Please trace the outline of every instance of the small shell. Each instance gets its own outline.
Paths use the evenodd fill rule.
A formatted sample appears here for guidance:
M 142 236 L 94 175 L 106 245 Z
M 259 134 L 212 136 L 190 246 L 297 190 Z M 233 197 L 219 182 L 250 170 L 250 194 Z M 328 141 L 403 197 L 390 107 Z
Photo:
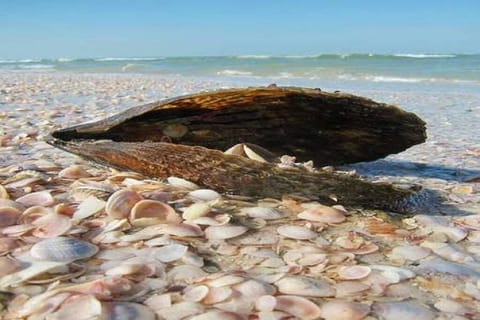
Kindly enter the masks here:
M 209 288 L 208 294 L 205 297 L 202 302 L 206 304 L 214 304 L 219 303 L 226 300 L 227 299 L 232 295 L 233 291 L 230 287 L 223 286 L 225 287 L 213 287 Z
M 275 294 L 277 290 L 273 285 L 266 283 L 262 281 L 258 281 L 253 279 L 249 279 L 233 286 L 233 289 L 242 294 L 242 295 L 251 299 L 256 299 L 262 296 Z
M 360 320 L 364 318 L 369 314 L 370 310 L 370 306 L 361 303 L 342 301 L 337 300 L 335 301 L 330 301 L 322 305 L 322 309 L 321 316 L 326 320 Z
M 4 276 L 12 273 L 20 267 L 20 263 L 12 258 L 8 257 L 1 256 L 0 259 L 0 278 Z
M 94 319 L 100 317 L 102 314 L 102 305 L 100 301 L 92 295 L 76 295 L 69 298 L 61 304 L 59 309 L 55 312 L 46 317 L 49 319 L 62 320 L 75 319 L 79 319 L 79 315 L 81 315 L 81 319 Z
M 199 201 L 206 201 L 204 202 L 220 199 L 221 197 L 219 193 L 213 190 L 207 189 L 200 189 L 189 192 L 188 195 L 191 199 L 198 202 Z
M 90 243 L 73 238 L 61 237 L 56 237 L 43 240 L 33 245 L 30 251 L 32 257 L 41 260 L 55 261 L 68 263 L 76 260 L 83 259 L 93 256 L 98 252 L 98 247 Z
M 361 282 L 355 281 L 340 281 L 342 282 L 337 282 L 335 287 L 336 289 L 336 297 L 342 298 L 341 297 L 361 296 L 362 293 L 364 293 L 370 289 L 370 286 Z
M 288 276 L 281 279 L 275 283 L 280 293 L 287 294 L 304 296 L 321 297 L 329 297 L 335 295 L 335 290 L 331 287 L 329 283 L 323 280 L 304 277 L 288 277 Z
M 392 249 L 392 256 L 394 257 L 398 257 L 411 261 L 417 261 L 422 259 L 430 255 L 431 254 L 431 250 L 419 246 L 409 245 L 405 245 L 407 246 L 402 246 L 396 247 Z
M 220 226 L 210 226 L 205 229 L 205 234 L 207 239 L 214 240 L 223 240 L 233 238 L 241 235 L 248 231 L 247 227 L 242 226 L 228 225 L 222 225 Z
M 172 138 L 180 138 L 186 134 L 189 130 L 188 127 L 183 124 L 179 123 L 172 123 L 167 125 L 163 128 L 162 133 L 166 136 Z
M 133 206 L 143 198 L 136 192 L 128 190 L 119 190 L 112 194 L 108 199 L 105 209 L 106 213 L 111 217 L 117 219 L 122 219 L 128 217 Z
M 73 215 L 73 219 L 77 220 L 81 220 L 89 217 L 105 209 L 106 202 L 97 198 L 97 197 L 93 196 L 89 196 L 84 200 L 82 201 Z
M 130 320 L 131 319 L 154 320 L 157 318 L 151 309 L 141 304 L 129 302 L 111 302 L 109 303 L 103 303 L 107 313 L 107 319 L 115 320 L 126 319 Z
M 375 314 L 383 320 L 402 320 L 406 319 L 425 320 L 431 320 L 435 319 L 435 314 L 429 309 L 421 305 L 417 304 L 413 302 L 375 302 L 372 308 Z
M 200 286 L 188 287 L 186 288 L 183 293 L 183 299 L 189 301 L 195 302 L 199 302 L 200 301 L 206 297 L 209 291 L 209 287 L 204 285 L 198 285 Z
M 0 199 L 8 199 L 10 198 L 9 194 L 3 185 L 0 185 Z
M 197 202 L 186 208 L 182 215 L 183 219 L 188 220 L 192 220 L 205 216 L 210 212 L 211 208 L 207 203 L 201 202 Z
M 17 202 L 27 207 L 36 206 L 50 206 L 54 204 L 55 202 L 54 198 L 52 196 L 49 191 L 38 191 L 40 192 L 36 192 L 28 194 L 27 194 L 15 200 Z
M 129 219 L 130 223 L 135 226 L 145 226 L 162 223 L 177 223 L 181 221 L 180 217 L 175 211 L 172 207 L 165 203 L 159 201 L 151 200 L 140 200 L 132 207 L 130 212 Z
M 21 215 L 20 211 L 13 207 L 0 207 L 0 228 L 1 228 L 13 225 L 17 223 L 17 221 Z
M 87 172 L 84 168 L 78 165 L 72 165 L 60 171 L 58 174 L 59 177 L 65 179 L 77 179 L 91 177 L 91 174 Z
M 156 249 L 155 257 L 158 260 L 165 263 L 171 262 L 179 259 L 183 257 L 187 251 L 189 247 L 179 244 L 171 244 Z
M 243 320 L 246 319 L 242 316 L 233 312 L 227 311 L 208 311 L 208 312 L 198 315 L 189 318 L 189 320 Z
M 167 182 L 171 185 L 175 187 L 184 189 L 189 190 L 195 190 L 199 188 L 197 185 L 191 182 L 181 178 L 175 177 L 169 177 L 168 179 L 167 177 Z
M 37 227 L 33 232 L 33 235 L 40 238 L 51 238 L 56 237 L 62 235 L 66 233 L 71 229 L 72 225 L 71 219 L 64 215 L 59 214 L 52 212 L 37 219 L 31 223 Z
M 199 237 L 204 235 L 202 234 L 204 234 L 202 230 L 199 226 L 194 224 L 181 223 L 179 224 L 168 224 L 164 229 L 165 232 L 170 235 L 181 237 Z
M 292 225 L 283 225 L 277 228 L 277 232 L 281 235 L 287 238 L 295 239 L 300 240 L 308 240 L 316 238 L 318 235 L 317 233 L 305 227 Z
M 255 306 L 258 311 L 267 312 L 269 312 L 274 310 L 277 302 L 275 297 L 271 295 L 266 295 L 259 297 L 255 302 Z
M 258 218 L 266 220 L 271 220 L 280 219 L 286 216 L 285 215 L 285 214 L 273 208 L 265 207 L 251 207 L 249 208 L 245 208 L 241 209 L 241 212 L 247 215 L 252 218 Z
M 319 204 L 309 208 L 306 210 L 298 214 L 298 217 L 306 220 L 318 222 L 330 224 L 336 224 L 345 221 L 345 213 L 338 209 L 322 205 Z
M 319 318 L 321 315 L 321 311 L 320 307 L 311 301 L 305 298 L 301 297 L 286 295 L 281 295 L 276 297 L 276 304 L 275 309 L 277 310 L 284 311 L 300 319 L 307 320 L 311 320 Z
M 367 266 L 353 265 L 355 266 L 341 266 L 338 270 L 337 272 L 340 278 L 346 280 L 356 280 L 364 278 L 368 276 L 371 272 L 371 268 Z

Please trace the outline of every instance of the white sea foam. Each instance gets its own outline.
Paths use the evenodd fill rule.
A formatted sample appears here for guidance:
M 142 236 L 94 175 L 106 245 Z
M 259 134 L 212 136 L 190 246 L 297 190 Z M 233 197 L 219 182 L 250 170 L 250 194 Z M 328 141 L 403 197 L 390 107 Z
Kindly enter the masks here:
M 54 67 L 54 65 L 42 64 L 21 64 L 17 66 L 19 67 L 17 68 L 24 69 L 30 69 L 34 70 L 45 69 L 53 69 Z
M 161 59 L 163 58 L 157 58 L 149 57 L 145 58 L 137 57 L 130 58 L 120 57 L 107 57 L 103 58 L 98 58 L 94 60 L 98 62 L 113 61 L 152 61 Z
M 15 63 L 27 63 L 40 62 L 40 60 L 36 59 L 17 59 L 19 60 L 11 59 L 7 59 L 3 60 L 0 60 L 0 63 L 10 64 Z
M 56 59 L 56 61 L 61 62 L 71 62 L 76 60 L 78 59 L 72 58 L 60 58 Z
M 273 57 L 269 55 L 238 55 L 240 56 L 236 56 L 236 58 L 241 59 L 268 59 Z
M 383 76 L 365 76 L 364 78 L 367 80 L 375 82 L 395 82 L 410 83 L 425 82 L 429 81 L 431 82 L 435 81 L 435 79 L 421 78 L 405 78 L 401 77 Z
M 453 54 L 410 54 L 406 53 L 408 54 L 393 54 L 393 56 L 397 57 L 416 58 L 452 58 L 457 56 Z
M 246 71 L 237 70 L 225 69 L 226 70 L 222 70 L 216 73 L 217 75 L 230 76 L 251 76 L 252 74 L 252 72 Z

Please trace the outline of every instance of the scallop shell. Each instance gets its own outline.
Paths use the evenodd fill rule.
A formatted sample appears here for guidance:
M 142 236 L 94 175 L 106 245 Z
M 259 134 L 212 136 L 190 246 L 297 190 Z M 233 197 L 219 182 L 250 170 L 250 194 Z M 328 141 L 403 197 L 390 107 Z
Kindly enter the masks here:
M 27 207 L 36 206 L 50 206 L 54 204 L 55 202 L 54 198 L 52 196 L 49 191 L 38 191 L 40 192 L 36 192 L 28 194 L 27 194 L 15 200 L 17 202 Z
M 268 312 L 273 311 L 275 307 L 277 302 L 275 297 L 271 295 L 265 295 L 256 299 L 255 306 L 258 311 L 264 312 Z
M 346 280 L 356 280 L 364 278 L 368 276 L 371 272 L 371 268 L 367 266 L 355 265 L 353 266 L 341 266 L 338 270 L 337 272 L 340 278 Z
M 298 217 L 306 220 L 318 222 L 330 224 L 335 224 L 343 222 L 346 218 L 344 212 L 338 209 L 322 205 L 319 204 L 309 208 L 302 212 L 298 214 Z
M 284 311 L 300 319 L 305 320 L 311 320 L 315 319 L 320 318 L 321 314 L 321 310 L 319 306 L 306 298 L 288 295 L 280 295 L 276 297 L 276 302 L 275 309 L 277 310 Z
M 310 240 L 315 238 L 319 235 L 317 233 L 305 227 L 292 225 L 283 225 L 277 228 L 277 232 L 281 235 L 287 238 L 295 239 L 300 240 Z
M 181 222 L 181 218 L 175 211 L 172 207 L 165 203 L 159 201 L 153 200 L 140 200 L 132 207 L 130 212 L 129 219 L 130 223 L 135 226 L 145 226 L 162 223 L 177 223 Z
M 188 287 L 184 290 L 183 295 L 183 299 L 189 301 L 195 302 L 199 302 L 200 301 L 206 297 L 209 291 L 209 287 L 204 285 L 197 285 L 199 286 Z
M 245 226 L 226 225 L 223 225 L 219 226 L 211 226 L 207 227 L 204 231 L 207 239 L 214 240 L 224 240 L 233 238 L 241 235 L 248 231 L 248 228 L 244 227 Z
M 116 219 L 120 219 L 128 217 L 132 208 L 133 208 L 136 203 L 143 199 L 140 194 L 136 192 L 128 190 L 119 190 L 112 194 L 108 199 L 105 209 L 106 213 L 111 217 Z
M 40 238 L 51 238 L 59 236 L 64 234 L 68 232 L 72 227 L 72 223 L 70 218 L 64 215 L 59 214 L 52 212 L 37 219 L 31 223 L 37 227 L 33 232 L 33 235 Z
M 59 178 L 70 179 L 77 179 L 91 177 L 91 174 L 87 172 L 84 168 L 78 165 L 72 165 L 62 170 L 58 173 Z
M 43 260 L 68 263 L 76 260 L 83 259 L 93 256 L 98 252 L 98 247 L 88 242 L 87 242 L 73 238 L 63 237 L 56 237 L 43 240 L 33 245 L 30 251 L 31 255 L 36 259 Z
M 180 244 L 171 244 L 156 249 L 155 257 L 158 260 L 165 263 L 171 262 L 179 259 L 183 257 L 186 253 L 188 249 L 188 247 Z
M 336 301 L 330 301 L 326 303 L 322 304 L 322 309 L 321 313 L 322 317 L 326 320 L 360 320 L 364 318 L 369 314 L 370 310 L 370 306 L 360 303 L 344 301 L 334 300 Z
M 13 225 L 17 223 L 17 221 L 21 215 L 20 211 L 13 207 L 0 207 L 0 228 L 1 228 Z
M 335 295 L 335 291 L 328 282 L 323 280 L 304 277 L 288 277 L 288 276 L 281 279 L 275 283 L 280 293 L 286 294 L 303 296 L 322 297 L 330 297 Z
M 105 209 L 106 202 L 97 198 L 97 197 L 93 196 L 89 196 L 84 200 L 82 201 L 73 215 L 73 219 L 77 220 L 81 220 L 89 217 L 96 214 Z

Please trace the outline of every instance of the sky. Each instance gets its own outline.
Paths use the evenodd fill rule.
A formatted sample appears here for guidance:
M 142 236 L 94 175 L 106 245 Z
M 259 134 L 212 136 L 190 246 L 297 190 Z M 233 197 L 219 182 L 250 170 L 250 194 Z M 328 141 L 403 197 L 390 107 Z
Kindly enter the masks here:
M 201 56 L 260 54 L 273 55 L 301 55 L 325 53 L 480 53 L 480 0 L 354 0 L 256 0 L 99 0 L 0 0 L 0 59 L 42 58 L 125 57 Z

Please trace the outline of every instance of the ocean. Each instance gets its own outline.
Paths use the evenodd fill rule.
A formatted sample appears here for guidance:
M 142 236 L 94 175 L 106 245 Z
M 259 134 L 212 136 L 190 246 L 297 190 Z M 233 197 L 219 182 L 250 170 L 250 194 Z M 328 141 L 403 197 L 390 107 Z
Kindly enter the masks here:
M 129 57 L 77 58 L 0 60 L 0 71 L 48 71 L 102 73 L 129 73 L 175 75 L 224 79 L 231 78 L 247 80 L 252 79 L 290 79 L 294 81 L 312 80 L 351 82 L 388 83 L 414 83 L 480 85 L 480 54 L 322 54 L 302 56 L 274 56 L 260 55 L 177 57 Z

